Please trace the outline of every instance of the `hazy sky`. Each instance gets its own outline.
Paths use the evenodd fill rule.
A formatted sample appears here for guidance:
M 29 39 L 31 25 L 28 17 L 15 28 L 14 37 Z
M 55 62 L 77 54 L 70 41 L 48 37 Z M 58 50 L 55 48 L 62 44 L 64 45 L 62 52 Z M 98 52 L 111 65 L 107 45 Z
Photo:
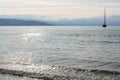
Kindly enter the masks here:
M 42 16 L 51 18 L 60 19 L 69 18 L 69 19 L 85 17 L 93 17 L 102 16 L 103 14 L 103 8 L 106 7 L 107 9 L 107 14 L 108 16 L 113 15 L 120 15 L 120 0 L 0 0 L 0 15 L 27 15 Z

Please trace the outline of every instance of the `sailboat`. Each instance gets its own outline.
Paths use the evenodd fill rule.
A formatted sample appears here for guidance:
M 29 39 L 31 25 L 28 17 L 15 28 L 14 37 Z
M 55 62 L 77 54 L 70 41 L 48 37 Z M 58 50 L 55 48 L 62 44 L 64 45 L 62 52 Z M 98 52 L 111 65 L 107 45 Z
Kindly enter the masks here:
M 102 27 L 107 27 L 106 20 L 106 8 L 104 8 L 104 25 L 103 23 Z

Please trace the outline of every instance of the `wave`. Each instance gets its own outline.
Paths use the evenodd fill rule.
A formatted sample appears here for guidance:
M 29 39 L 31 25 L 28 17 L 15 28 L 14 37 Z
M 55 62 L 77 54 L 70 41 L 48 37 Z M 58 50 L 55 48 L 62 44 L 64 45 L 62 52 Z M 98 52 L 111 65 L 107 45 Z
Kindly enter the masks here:
M 99 43 L 120 43 L 120 42 L 116 41 L 104 41 L 100 42 L 99 40 Z
M 100 41 L 92 40 L 90 41 L 80 41 L 82 42 L 95 43 L 116 43 L 116 44 L 120 43 L 119 41 Z
M 120 72 L 115 71 L 101 70 L 91 70 L 79 68 L 71 67 L 59 66 L 41 65 L 25 64 L 21 63 L 23 64 L 17 63 L 0 63 L 0 73 L 5 75 L 6 74 L 12 75 L 15 76 L 25 77 L 34 78 L 48 80 L 67 80 L 65 79 L 70 80 L 68 79 L 73 80 L 75 80 L 73 79 L 78 80 L 82 79 L 85 80 L 94 80 L 99 79 L 99 80 L 103 79 L 108 80 L 120 79 Z

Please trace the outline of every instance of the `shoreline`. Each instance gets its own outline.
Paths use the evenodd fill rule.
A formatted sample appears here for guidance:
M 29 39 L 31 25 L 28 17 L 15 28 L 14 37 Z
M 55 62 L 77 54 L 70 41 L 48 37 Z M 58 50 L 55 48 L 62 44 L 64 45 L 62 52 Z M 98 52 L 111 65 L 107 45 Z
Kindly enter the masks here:
M 67 79 L 73 79 L 71 80 L 77 79 L 75 80 L 84 79 L 93 79 L 91 80 L 99 79 L 103 79 L 107 80 L 112 79 L 119 79 L 120 77 L 120 72 L 114 71 L 98 70 L 90 70 L 78 68 L 69 67 L 59 66 L 50 66 L 44 65 L 40 66 L 30 65 L 13 64 L 15 65 L 11 64 L 14 66 L 6 65 L 4 64 L 2 68 L 0 65 L 0 74 L 7 75 L 9 75 L 21 77 L 25 77 L 38 79 L 49 80 L 57 80 L 62 79 L 60 80 Z M 110 77 L 109 78 L 109 79 L 106 78 Z

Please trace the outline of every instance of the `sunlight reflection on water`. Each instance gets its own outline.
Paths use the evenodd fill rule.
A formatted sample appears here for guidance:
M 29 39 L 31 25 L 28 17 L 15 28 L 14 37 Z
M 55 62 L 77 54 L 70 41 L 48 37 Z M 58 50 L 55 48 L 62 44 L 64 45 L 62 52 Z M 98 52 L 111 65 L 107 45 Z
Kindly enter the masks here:
M 23 40 L 26 41 L 27 41 L 32 38 L 39 37 L 45 36 L 43 35 L 45 34 L 41 32 L 37 33 L 32 32 L 30 33 L 26 33 L 21 36 L 23 36 Z M 41 40 L 42 40 L 42 39 L 41 38 Z

